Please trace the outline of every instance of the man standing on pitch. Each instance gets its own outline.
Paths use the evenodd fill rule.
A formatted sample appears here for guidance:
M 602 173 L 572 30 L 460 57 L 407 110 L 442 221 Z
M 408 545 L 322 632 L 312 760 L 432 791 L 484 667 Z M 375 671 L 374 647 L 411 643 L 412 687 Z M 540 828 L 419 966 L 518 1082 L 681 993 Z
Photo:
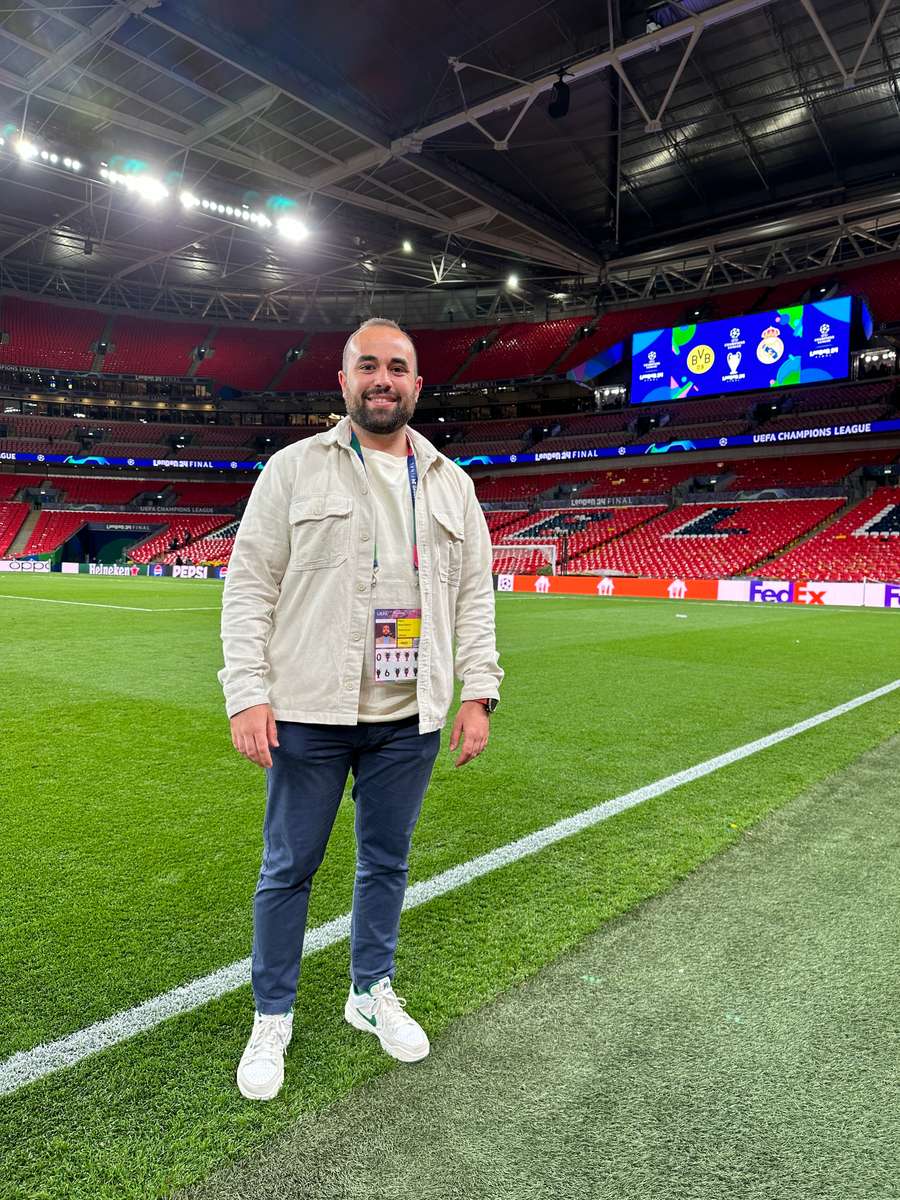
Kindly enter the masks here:
M 377 1036 L 385 1051 L 404 1062 L 418 1061 L 429 1053 L 428 1037 L 393 990 L 394 956 L 408 871 L 408 852 L 452 698 L 454 670 L 463 688 L 449 743 L 458 767 L 478 756 L 485 746 L 502 676 L 495 645 L 490 537 L 470 478 L 409 426 L 422 385 L 411 339 L 392 321 L 374 318 L 358 328 L 345 345 L 339 380 L 348 414 L 333 428 L 273 454 L 253 489 L 235 541 L 223 596 L 222 633 L 225 667 L 220 673 L 235 749 L 268 772 L 263 857 L 255 898 L 252 979 L 256 1008 L 253 1030 L 237 1071 L 238 1087 L 247 1099 L 272 1099 L 282 1086 L 312 878 L 322 859 L 348 775 L 353 771 L 357 857 L 350 939 L 351 984 L 343 1015 L 352 1026 Z

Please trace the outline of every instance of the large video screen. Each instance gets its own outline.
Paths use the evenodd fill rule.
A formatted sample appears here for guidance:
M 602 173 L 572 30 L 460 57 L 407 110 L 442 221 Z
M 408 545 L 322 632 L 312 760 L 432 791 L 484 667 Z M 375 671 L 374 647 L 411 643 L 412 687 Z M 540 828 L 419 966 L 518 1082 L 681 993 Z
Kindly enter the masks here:
M 632 338 L 631 403 L 642 404 L 719 394 L 843 380 L 848 377 L 852 298 L 847 296 L 805 305 L 693 325 L 636 333 Z

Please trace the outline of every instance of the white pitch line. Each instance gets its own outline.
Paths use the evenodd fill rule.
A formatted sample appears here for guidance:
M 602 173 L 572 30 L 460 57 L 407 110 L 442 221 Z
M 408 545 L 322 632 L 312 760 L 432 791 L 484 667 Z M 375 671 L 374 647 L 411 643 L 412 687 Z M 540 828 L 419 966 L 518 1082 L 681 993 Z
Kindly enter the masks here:
M 208 611 L 221 612 L 221 604 L 214 606 L 192 606 L 166 608 L 147 610 L 157 612 L 195 612 Z
M 0 593 L 0 598 L 6 598 L 17 600 L 68 605 L 108 608 L 127 611 L 135 611 L 153 613 L 211 611 L 221 611 L 221 606 L 197 606 L 154 608 L 129 605 L 120 605 L 97 602 L 83 602 Z
M 145 607 L 108 604 L 97 602 L 84 602 L 46 598 L 0 593 L 0 598 L 66 605 L 97 607 L 146 612 L 163 611 Z
M 900 679 L 782 729 L 557 822 L 408 888 L 403 908 L 410 910 L 459 888 L 473 880 L 533 854 L 624 811 L 708 775 L 834 719 L 900 688 Z M 158 1026 L 168 1019 L 191 1011 L 250 982 L 250 961 L 248 957 L 58 1040 L 18 1052 L 0 1062 L 0 1096 L 11 1093 L 50 1074 L 75 1065 L 90 1056 Z M 304 957 L 349 938 L 350 914 L 344 914 L 307 932 L 303 953 Z

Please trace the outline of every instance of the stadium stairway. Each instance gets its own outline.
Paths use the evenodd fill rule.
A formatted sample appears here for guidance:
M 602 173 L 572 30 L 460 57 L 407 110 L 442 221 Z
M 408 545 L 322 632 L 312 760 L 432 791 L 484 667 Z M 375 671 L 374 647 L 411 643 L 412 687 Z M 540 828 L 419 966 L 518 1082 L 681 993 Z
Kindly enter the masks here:
M 208 331 L 203 341 L 197 349 L 205 352 L 202 358 L 195 353 L 193 357 L 187 372 L 187 377 L 192 378 L 197 378 L 201 363 L 208 363 L 208 357 L 206 352 L 214 348 L 214 339 L 219 330 L 219 325 L 212 325 Z
M 268 390 L 277 392 L 284 377 L 292 365 L 292 362 L 286 354 L 280 367 L 270 382 Z M 301 361 L 307 347 L 313 336 L 312 331 L 307 331 L 302 333 L 301 337 L 297 344 L 296 348 L 299 352 L 298 358 L 293 361 Z
M 16 537 L 6 552 L 6 557 L 14 558 L 23 552 L 30 539 L 33 530 L 40 516 L 41 509 L 32 509 L 21 526 Z
M 747 573 L 759 574 L 766 565 L 781 557 L 797 546 L 809 541 L 842 518 L 859 503 L 859 497 L 848 497 L 840 508 L 827 516 L 816 525 L 778 550 L 767 556 L 754 565 Z
M 572 352 L 579 342 L 589 337 L 595 332 L 600 321 L 600 316 L 592 318 L 585 318 L 583 324 L 575 330 L 567 343 L 560 352 L 544 369 L 545 374 L 555 373 L 560 363 Z M 581 333 L 581 329 L 586 329 L 585 333 Z
M 502 329 L 498 328 L 479 337 L 474 340 L 467 354 L 456 370 L 449 376 L 448 383 L 454 384 L 464 373 L 475 358 L 484 350 L 488 349 L 493 342 L 500 336 Z
M 93 346 L 98 347 L 105 344 L 108 348 L 110 342 L 114 316 L 110 314 L 98 340 Z M 90 369 L 92 373 L 98 374 L 102 373 L 104 359 L 106 351 L 101 351 L 99 348 L 94 350 L 94 355 Z

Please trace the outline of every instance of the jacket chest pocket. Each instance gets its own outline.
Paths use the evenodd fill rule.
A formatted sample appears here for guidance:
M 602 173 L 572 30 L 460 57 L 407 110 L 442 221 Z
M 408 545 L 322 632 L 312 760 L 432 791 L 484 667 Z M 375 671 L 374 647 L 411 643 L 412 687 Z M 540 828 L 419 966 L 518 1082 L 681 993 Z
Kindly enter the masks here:
M 458 587 L 460 582 L 464 537 L 463 523 L 461 519 L 441 511 L 433 511 L 434 556 L 436 567 L 440 581 L 454 587 Z
M 318 494 L 295 499 L 291 503 L 289 513 L 291 529 L 291 551 L 289 570 L 308 570 L 337 566 L 347 559 L 353 503 L 351 496 L 336 494 Z

